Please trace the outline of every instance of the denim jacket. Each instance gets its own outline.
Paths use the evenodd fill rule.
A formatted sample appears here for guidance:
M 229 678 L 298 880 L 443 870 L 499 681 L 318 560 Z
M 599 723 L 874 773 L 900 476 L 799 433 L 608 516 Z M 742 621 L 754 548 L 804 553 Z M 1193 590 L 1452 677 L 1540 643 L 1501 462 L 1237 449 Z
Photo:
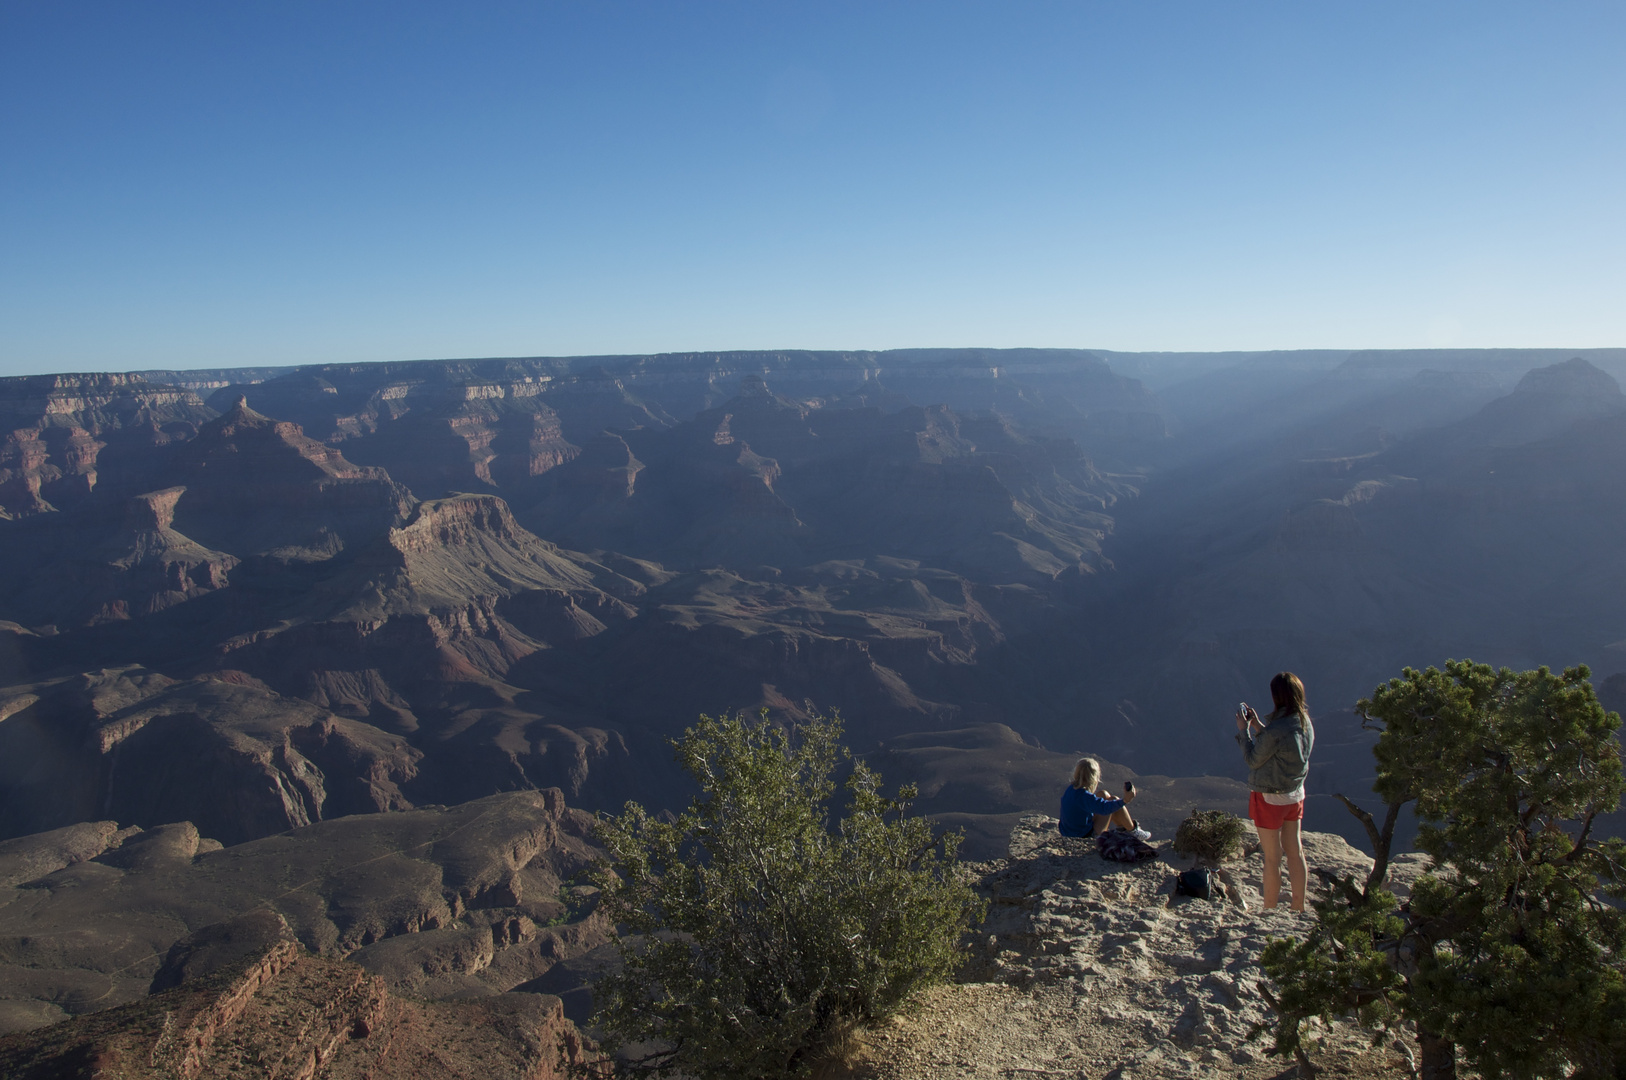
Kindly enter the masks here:
M 1266 794 L 1286 794 L 1296 791 L 1303 783 L 1308 774 L 1309 760 L 1314 740 L 1314 729 L 1308 718 L 1292 712 L 1272 721 L 1255 737 L 1246 729 L 1238 732 L 1236 737 L 1250 771 L 1248 784 L 1253 790 Z

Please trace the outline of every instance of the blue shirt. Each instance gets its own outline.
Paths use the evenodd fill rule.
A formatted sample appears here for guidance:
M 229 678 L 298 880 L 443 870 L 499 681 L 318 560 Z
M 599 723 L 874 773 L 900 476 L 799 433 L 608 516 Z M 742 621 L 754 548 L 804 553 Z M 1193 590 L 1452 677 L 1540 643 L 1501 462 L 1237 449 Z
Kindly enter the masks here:
M 1069 785 L 1064 791 L 1061 799 L 1060 822 L 1059 830 L 1062 836 L 1077 837 L 1090 837 L 1093 833 L 1095 816 L 1100 815 L 1110 815 L 1126 805 L 1121 798 L 1104 798 L 1092 792 Z

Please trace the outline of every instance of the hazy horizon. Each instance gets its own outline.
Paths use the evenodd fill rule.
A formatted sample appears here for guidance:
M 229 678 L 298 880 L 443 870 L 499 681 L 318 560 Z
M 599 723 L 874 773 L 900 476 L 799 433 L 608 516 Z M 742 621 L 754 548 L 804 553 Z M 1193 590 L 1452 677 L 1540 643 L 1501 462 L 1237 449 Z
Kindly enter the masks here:
M 1619 365 L 1619 375 L 1626 379 L 1626 346 L 1580 346 L 1458 347 L 1375 349 L 1347 347 L 1320 347 L 1296 349 L 1164 350 L 1124 350 L 1069 346 L 905 346 L 891 349 L 849 348 L 684 349 L 643 352 L 482 356 L 400 357 L 371 360 L 314 361 L 294 363 L 176 365 L 126 368 L 66 367 L 53 370 L 7 372 L 1 378 L 26 378 L 51 375 L 125 375 L 160 376 L 170 373 L 252 372 L 265 375 L 326 366 L 422 365 L 509 362 L 556 362 L 633 360 L 696 356 L 741 357 L 745 356 L 846 355 L 885 355 L 889 353 L 954 353 L 1057 352 L 1091 354 L 1107 362 L 1119 374 L 1148 381 L 1140 362 L 1156 360 L 1214 361 L 1217 369 L 1227 360 L 1245 361 L 1301 353 L 1318 357 L 1375 354 L 1454 356 L 1470 362 L 1482 353 L 1485 359 L 1506 355 L 1536 354 L 1549 360 L 1559 354 L 1572 354 Z M 1190 368 L 1176 367 L 1176 379 L 1190 378 Z M 1157 390 L 1155 377 L 1148 385 Z

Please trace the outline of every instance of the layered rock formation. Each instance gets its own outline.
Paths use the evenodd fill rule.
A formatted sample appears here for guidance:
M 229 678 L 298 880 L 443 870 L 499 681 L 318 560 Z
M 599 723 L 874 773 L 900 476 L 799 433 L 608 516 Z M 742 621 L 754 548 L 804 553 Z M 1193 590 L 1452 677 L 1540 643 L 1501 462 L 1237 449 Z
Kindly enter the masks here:
M 186 821 L 146 830 L 105 822 L 81 824 L 0 843 L 0 1028 L 18 1031 L 125 1004 L 236 962 L 285 936 L 313 954 L 359 966 L 351 981 L 371 986 L 359 969 L 374 973 L 388 990 L 422 999 L 490 997 L 537 979 L 558 962 L 603 944 L 611 928 L 592 912 L 590 894 L 568 883 L 596 854 L 590 843 L 591 817 L 566 808 L 558 790 L 497 795 L 453 808 L 351 816 L 224 848 Z
M 0 588 L 5 590 L 7 609 L 22 623 L 68 629 L 149 615 L 225 587 L 240 558 L 208 548 L 173 528 L 175 507 L 187 489 L 179 486 L 89 505 L 63 514 L 37 515 L 15 526 L 16 556 L 0 569 Z
M 406 808 L 413 804 L 402 791 L 416 776 L 421 753 L 398 736 L 334 715 L 307 702 L 278 695 L 239 672 L 181 681 L 141 667 L 102 670 L 8 689 L 0 734 L 0 832 L 18 835 L 103 817 L 144 828 L 184 819 L 196 823 L 211 837 L 234 843 L 346 814 Z
M 592 1055 L 571 1023 L 563 1017 L 558 999 L 532 993 L 458 1002 L 425 1002 L 393 995 L 383 981 L 350 964 L 317 959 L 292 942 L 282 942 L 253 958 L 180 987 L 77 1021 L 0 1039 L 0 1069 L 16 1080 L 55 1080 L 88 1075 L 115 1080 L 160 1080 L 237 1075 L 321 1077 L 325 1080 L 411 1080 L 428 1075 L 469 1080 L 562 1080 Z
M 235 396 L 247 393 L 273 414 L 300 422 L 316 437 L 344 447 L 353 460 L 382 467 L 422 498 L 436 498 L 450 491 L 514 490 L 579 453 L 566 428 L 580 441 L 607 429 L 671 422 L 641 405 L 612 376 L 566 375 L 564 365 L 521 361 L 478 361 L 454 363 L 333 366 L 301 371 L 257 385 L 225 387 L 210 399 L 224 409 Z
M 6 434 L 0 445 L 0 514 L 16 516 L 45 512 L 83 500 L 102 483 L 127 492 L 150 471 L 158 448 L 190 439 L 213 413 L 193 391 L 150 383 L 135 375 L 85 374 L 0 379 L 0 430 Z
M 636 598 L 644 587 L 606 567 L 542 541 L 518 525 L 503 501 L 491 496 L 467 495 L 420 504 L 402 528 L 392 529 L 288 609 L 290 617 L 278 627 L 221 643 L 221 662 L 261 674 L 274 685 L 336 705 L 367 709 L 371 700 L 346 696 L 348 689 L 395 685 L 411 688 L 427 680 L 438 683 L 500 678 L 515 661 L 555 642 L 569 642 L 601 632 L 607 624 L 631 617 L 635 610 L 599 586 Z M 319 651 L 320 667 L 308 663 Z
M 701 711 L 766 707 L 782 718 L 841 708 L 856 750 L 944 747 L 973 758 L 1000 751 L 933 735 L 1003 724 L 1031 745 L 1099 754 L 1145 775 L 1241 774 L 1226 717 L 1284 667 L 1303 672 L 1322 721 L 1315 790 L 1364 788 L 1369 737 L 1342 708 L 1403 666 L 1464 654 L 1517 665 L 1590 661 L 1602 676 L 1626 672 L 1626 630 L 1613 622 L 1626 588 L 1599 539 L 1617 528 L 1620 399 L 1607 374 L 1579 359 L 1527 373 L 1544 355 L 1327 354 L 1131 358 L 1177 408 L 1083 351 L 922 350 L 893 353 L 750 353 L 319 366 L 283 372 L 205 373 L 188 386 L 219 387 L 210 403 L 125 376 L 3 382 L 20 430 L 61 449 L 31 465 L 42 503 L 16 502 L 0 570 L 2 746 L 51 748 L 0 770 L 0 821 L 16 831 L 126 813 L 143 826 L 208 813 L 163 791 L 247 792 L 206 822 L 216 836 L 244 838 L 344 813 L 555 785 L 591 808 L 682 797 L 665 744 Z M 98 720 L 63 704 L 66 686 L 128 670 L 199 698 L 103 751 Z M 1013 813 L 1049 805 L 1052 764 L 1037 771 L 965 770 L 969 787 L 944 781 L 930 808 L 993 838 Z M 68 466 L 73 426 L 100 443 L 91 487 L 86 442 Z M 260 719 L 249 734 L 221 718 L 238 707 Z M 1320 827 L 1348 827 L 1335 806 Z
M 835 558 L 907 557 L 995 582 L 1046 583 L 1062 572 L 1092 572 L 1104 565 L 1100 544 L 1113 525 L 1107 510 L 1135 488 L 1097 472 L 1072 441 L 1027 437 L 999 419 L 967 420 L 942 407 L 898 411 L 814 408 L 779 397 L 759 377 L 749 376 L 737 397 L 669 430 L 629 432 L 606 444 L 550 477 L 545 496 L 521 512 L 534 527 L 580 548 L 607 547 L 677 565 L 800 566 Z
M 1005 373 L 983 355 L 917 357 L 890 369 L 870 355 L 720 354 L 582 368 L 548 360 L 312 368 L 218 391 L 194 436 L 143 460 L 154 486 L 12 523 L 21 556 L 0 571 L 0 613 L 12 624 L 0 652 L 16 707 L 11 744 L 56 747 L 50 758 L 0 774 L 0 793 L 13 831 L 117 812 L 145 825 L 183 815 L 237 840 L 345 812 L 477 797 L 497 788 L 559 785 L 596 806 L 676 790 L 661 744 L 699 711 L 765 705 L 793 718 L 808 699 L 863 715 L 866 740 L 958 716 L 968 671 L 1033 621 L 1056 577 L 1100 572 L 1112 505 L 1134 487 L 1096 471 L 1072 441 L 1019 433 L 1007 420 L 964 418 L 944 408 L 831 407 L 856 386 L 876 401 L 882 374 L 926 386 L 967 376 L 988 387 Z M 64 686 L 122 670 L 187 684 L 212 702 L 184 721 L 173 711 L 129 743 L 71 735 L 103 725 L 63 705 Z M 1148 403 L 1088 356 L 1024 358 L 1077 373 L 1113 407 Z M 224 714 L 282 716 L 246 750 Z M 289 734 L 325 726 L 347 749 L 317 754 Z M 770 390 L 761 371 L 825 396 L 793 401 Z M 114 760 L 140 759 L 148 790 L 128 791 Z M 156 789 L 219 793 L 218 808 L 180 801 Z
M 298 424 L 274 420 L 251 409 L 241 396 L 221 417 L 201 427 L 198 436 L 178 451 L 173 471 L 188 490 L 177 506 L 177 527 L 211 546 L 247 555 L 262 555 L 286 561 L 318 561 L 373 537 L 403 519 L 414 502 L 408 490 L 392 481 L 383 469 L 354 466 L 335 448 L 306 437 Z

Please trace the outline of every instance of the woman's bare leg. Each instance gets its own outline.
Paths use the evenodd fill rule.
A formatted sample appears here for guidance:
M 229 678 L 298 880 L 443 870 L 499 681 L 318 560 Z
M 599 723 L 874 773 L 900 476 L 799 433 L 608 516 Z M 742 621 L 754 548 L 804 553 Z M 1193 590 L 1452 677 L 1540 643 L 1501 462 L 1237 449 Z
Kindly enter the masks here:
M 1120 809 L 1109 815 L 1095 815 L 1094 833 L 1099 834 L 1114 825 L 1126 830 L 1132 830 L 1137 827 L 1135 822 L 1126 809 Z
M 1284 822 L 1279 836 L 1281 849 L 1284 851 L 1291 890 L 1290 908 L 1294 911 L 1304 911 L 1307 883 L 1307 865 L 1300 841 L 1300 820 L 1289 820 Z
M 1125 806 L 1109 815 L 1096 815 L 1096 833 L 1100 832 L 1110 823 L 1118 826 L 1126 830 L 1133 830 L 1139 826 L 1128 810 L 1128 802 L 1132 800 L 1133 796 L 1129 796 L 1125 801 Z M 1097 793 L 1104 798 L 1116 798 L 1103 787 Z
M 1264 865 L 1262 888 L 1262 907 L 1267 910 L 1275 908 L 1279 900 L 1282 851 L 1281 830 L 1258 828 L 1257 832 L 1261 843 Z M 1294 842 L 1297 847 L 1297 833 L 1295 828 Z

